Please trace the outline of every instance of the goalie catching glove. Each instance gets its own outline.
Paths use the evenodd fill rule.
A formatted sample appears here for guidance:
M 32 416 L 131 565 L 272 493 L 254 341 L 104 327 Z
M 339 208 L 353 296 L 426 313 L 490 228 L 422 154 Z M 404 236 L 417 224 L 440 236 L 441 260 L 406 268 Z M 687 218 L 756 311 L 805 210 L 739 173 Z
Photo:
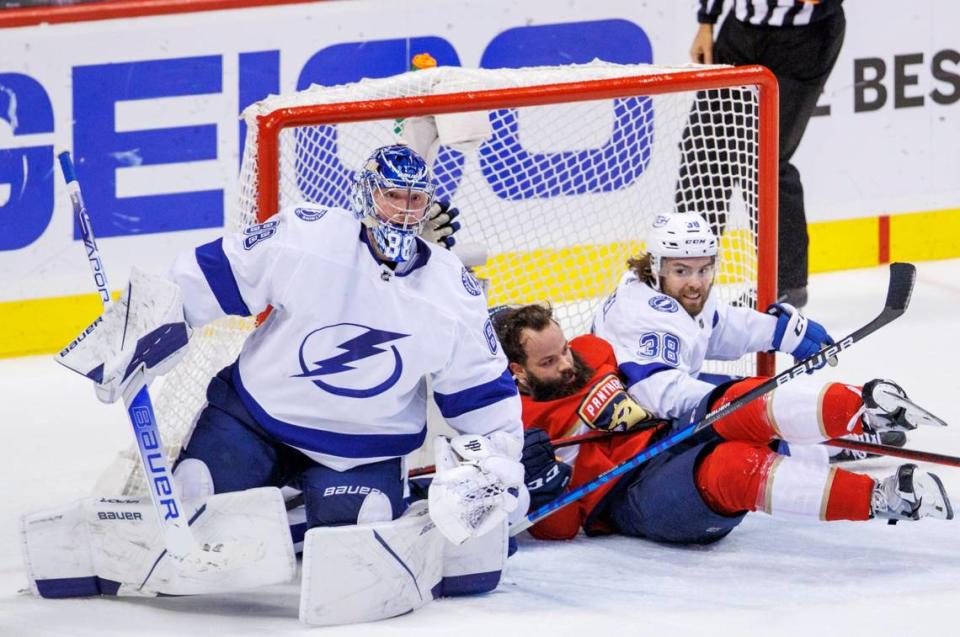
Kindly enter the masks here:
M 458 209 L 451 206 L 450 201 L 438 201 L 433 203 L 427 211 L 423 229 L 420 235 L 425 241 L 438 244 L 448 249 L 452 248 L 456 241 L 453 236 L 461 227 L 459 222 L 455 221 L 456 217 L 460 214 Z
M 518 489 L 523 488 L 524 466 L 518 461 L 522 443 L 513 436 L 503 432 L 495 432 L 488 437 L 480 435 L 459 435 L 448 441 L 444 436 L 436 438 L 434 444 L 436 474 L 428 493 L 430 517 L 442 534 L 458 546 L 470 538 L 484 535 L 506 521 L 507 515 L 518 508 Z
M 93 380 L 98 398 L 105 403 L 115 402 L 130 388 L 132 394 L 155 377 L 170 371 L 184 354 L 191 330 L 185 322 L 180 288 L 166 278 L 148 274 L 135 268 L 131 272 L 130 282 L 118 302 L 110 304 L 101 317 L 97 319 L 55 357 L 58 363 Z

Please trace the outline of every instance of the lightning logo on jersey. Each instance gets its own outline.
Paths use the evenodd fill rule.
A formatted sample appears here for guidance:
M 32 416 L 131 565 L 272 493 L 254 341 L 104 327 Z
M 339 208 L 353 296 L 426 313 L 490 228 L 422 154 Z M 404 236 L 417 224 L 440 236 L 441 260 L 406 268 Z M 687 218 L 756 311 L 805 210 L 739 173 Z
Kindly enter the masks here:
M 339 323 L 312 331 L 304 338 L 300 348 L 300 365 L 303 373 L 293 376 L 299 378 L 309 378 L 320 389 L 339 396 L 365 398 L 382 393 L 394 385 L 402 374 L 403 360 L 395 346 L 390 345 L 388 349 L 378 346 L 410 336 L 402 333 L 391 332 L 353 323 Z M 318 379 L 319 377 L 336 375 L 339 382 L 335 384 Z M 383 381 L 371 386 L 366 386 L 369 379 L 385 378 Z M 392 351 L 393 357 L 379 356 Z

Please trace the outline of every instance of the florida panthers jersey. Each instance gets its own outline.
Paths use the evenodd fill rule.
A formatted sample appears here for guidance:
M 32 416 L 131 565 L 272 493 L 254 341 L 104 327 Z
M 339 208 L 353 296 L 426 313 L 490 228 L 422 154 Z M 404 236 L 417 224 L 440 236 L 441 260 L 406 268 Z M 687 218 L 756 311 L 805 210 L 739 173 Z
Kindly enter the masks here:
M 248 411 L 269 434 L 324 464 L 338 470 L 407 454 L 425 442 L 427 378 L 431 379 L 436 403 L 449 424 L 459 432 L 482 434 L 505 430 L 522 440 L 519 397 L 488 316 L 480 285 L 453 254 L 418 240 L 416 257 L 392 271 L 375 258 L 366 230 L 350 211 L 304 204 L 286 208 L 270 221 L 246 228 L 242 233 L 206 244 L 177 258 L 170 277 L 183 289 L 185 317 L 194 328 L 226 315 L 252 315 L 272 305 L 270 316 L 247 338 L 235 367 L 233 382 Z
M 629 270 L 621 280 L 616 290 L 599 309 L 594 319 L 593 332 L 611 343 L 629 392 L 639 404 L 658 417 L 674 418 L 693 409 L 715 386 L 697 379 L 705 359 L 722 360 L 735 360 L 748 353 L 771 350 L 777 318 L 750 309 L 717 302 L 715 292 L 711 291 L 702 311 L 692 318 L 674 298 L 654 290 Z
M 528 395 L 521 396 L 523 410 L 522 415 L 524 428 L 537 428 L 545 430 L 551 439 L 574 435 L 592 429 L 605 429 L 604 421 L 609 421 L 620 400 L 626 399 L 623 386 L 617 374 L 617 365 L 611 345 L 596 336 L 582 335 L 571 340 L 569 345 L 596 373 L 580 390 L 569 396 L 547 401 L 536 401 Z M 558 459 L 574 466 L 569 488 L 574 489 L 594 479 L 602 473 L 631 458 L 646 447 L 655 429 L 635 434 L 590 442 L 557 450 Z M 593 511 L 620 479 L 614 479 L 575 503 L 559 510 L 530 528 L 531 535 L 543 539 L 568 539 L 574 537 L 583 525 L 591 535 L 608 531 L 602 521 L 591 519 Z

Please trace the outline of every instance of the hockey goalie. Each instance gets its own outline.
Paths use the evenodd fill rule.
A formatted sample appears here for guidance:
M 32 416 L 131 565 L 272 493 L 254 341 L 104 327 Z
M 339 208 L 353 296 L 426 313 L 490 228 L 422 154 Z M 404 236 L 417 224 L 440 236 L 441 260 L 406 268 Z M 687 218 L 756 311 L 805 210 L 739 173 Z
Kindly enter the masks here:
M 507 555 L 507 514 L 526 511 L 519 397 L 488 316 L 481 286 L 449 250 L 457 211 L 434 197 L 434 184 L 423 159 L 406 145 L 377 148 L 357 173 L 354 210 L 303 204 L 287 207 L 271 219 L 178 256 L 165 277 L 134 271 L 123 296 L 58 356 L 59 363 L 92 379 L 101 401 L 131 403 L 149 380 L 176 365 L 191 331 L 225 315 L 250 316 L 272 306 L 269 316 L 248 338 L 236 360 L 210 380 L 205 403 L 174 465 L 172 479 L 152 483 L 162 507 L 140 498 L 95 498 L 23 517 L 25 563 L 35 593 L 44 597 L 103 595 L 175 595 L 217 593 L 293 580 L 297 566 L 280 488 L 291 485 L 303 493 L 308 530 L 304 539 L 299 618 L 309 624 L 340 624 L 405 614 L 438 596 L 488 591 L 496 587 Z M 404 457 L 425 442 L 428 378 L 441 413 L 459 435 L 435 441 L 437 471 L 427 502 L 407 503 Z M 140 434 L 140 450 L 148 460 L 158 441 Z

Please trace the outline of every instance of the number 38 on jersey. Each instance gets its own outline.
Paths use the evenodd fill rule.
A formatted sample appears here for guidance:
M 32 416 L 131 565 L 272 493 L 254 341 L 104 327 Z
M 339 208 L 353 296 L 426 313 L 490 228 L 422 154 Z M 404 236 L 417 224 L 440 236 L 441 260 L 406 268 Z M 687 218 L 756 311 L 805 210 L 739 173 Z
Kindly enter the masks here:
M 675 366 L 679 363 L 679 356 L 681 345 L 679 339 L 671 333 L 647 332 L 642 335 L 639 340 L 639 347 L 638 352 L 640 356 L 654 359 L 659 358 L 670 365 Z

